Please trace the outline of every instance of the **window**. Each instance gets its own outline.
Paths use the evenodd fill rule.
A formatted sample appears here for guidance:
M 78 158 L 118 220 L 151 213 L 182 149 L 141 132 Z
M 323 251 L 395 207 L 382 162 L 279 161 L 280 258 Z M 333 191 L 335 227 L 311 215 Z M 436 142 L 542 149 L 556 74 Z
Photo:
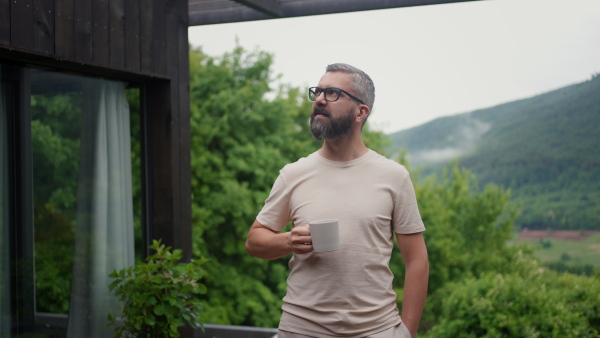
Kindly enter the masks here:
M 132 171 L 132 158 L 139 159 L 139 155 L 132 156 L 131 133 L 140 134 L 137 124 L 131 129 L 130 122 L 139 120 L 138 116 L 131 117 L 128 99 L 140 100 L 137 90 L 127 90 L 124 82 L 65 74 L 43 70 L 22 68 L 18 80 L 20 93 L 25 99 L 19 101 L 14 112 L 0 108 L 0 182 L 2 206 L 18 205 L 31 220 L 16 213 L 13 221 L 6 209 L 0 209 L 0 228 L 2 232 L 2 249 L 16 247 L 17 256 L 30 257 L 27 264 L 13 264 L 12 271 L 5 266 L 11 264 L 2 251 L 0 297 L 0 338 L 35 332 L 37 337 L 72 337 L 103 336 L 113 336 L 106 328 L 106 314 L 119 306 L 108 290 L 110 271 L 132 265 L 134 261 L 134 222 L 137 230 L 136 237 L 141 240 L 139 187 L 133 188 L 133 182 L 139 185 L 140 160 L 135 160 L 136 168 Z M 30 190 L 29 198 L 4 203 L 11 196 L 4 187 L 11 184 L 14 191 Z M 9 300 L 10 276 L 26 276 L 13 282 L 21 292 L 16 303 Z M 15 169 L 15 182 L 11 183 L 10 174 L 11 161 L 16 162 L 15 167 L 29 168 L 21 172 Z M 1 128 L 8 128 L 13 113 L 17 131 L 14 136 Z M 5 235 L 15 228 L 15 242 Z M 19 154 L 19 160 L 10 158 L 11 151 Z M 135 139 L 133 149 L 139 150 L 139 140 Z M 14 318 L 15 313 L 27 313 L 20 317 Z M 10 138 L 16 139 L 12 151 Z M 135 190 L 137 203 L 132 203 Z M 133 102 L 137 112 L 139 103 Z M 18 246 L 18 241 L 29 245 Z

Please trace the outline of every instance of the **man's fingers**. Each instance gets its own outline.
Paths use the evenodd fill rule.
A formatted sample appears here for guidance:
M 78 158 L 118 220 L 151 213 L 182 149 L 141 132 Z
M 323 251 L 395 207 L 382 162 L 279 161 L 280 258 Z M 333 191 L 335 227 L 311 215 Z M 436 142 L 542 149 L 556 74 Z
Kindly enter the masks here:
M 301 254 L 308 253 L 313 251 L 312 243 L 312 239 L 310 235 L 310 231 L 308 225 L 308 224 L 302 226 L 296 227 L 292 229 L 290 239 L 291 248 L 294 253 Z
M 312 240 L 310 236 L 295 236 L 292 238 L 292 242 L 295 244 L 311 244 Z
M 313 247 L 312 244 L 298 243 L 293 246 L 293 249 L 294 253 L 299 254 L 303 254 L 308 253 L 313 251 Z

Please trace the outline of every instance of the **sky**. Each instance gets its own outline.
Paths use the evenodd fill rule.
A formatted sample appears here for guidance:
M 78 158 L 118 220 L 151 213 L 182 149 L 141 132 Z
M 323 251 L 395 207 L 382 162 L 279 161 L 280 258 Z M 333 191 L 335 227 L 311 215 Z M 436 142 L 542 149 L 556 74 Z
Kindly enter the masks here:
M 305 88 L 317 85 L 328 64 L 339 62 L 348 63 L 363 70 L 373 79 L 376 90 L 375 106 L 369 119 L 371 128 L 391 133 L 423 124 L 439 117 L 463 113 L 537 95 L 558 88 L 588 80 L 595 74 L 600 74 L 600 0 L 488 0 L 481 1 L 412 7 L 271 20 L 189 27 L 189 43 L 213 57 L 234 50 L 236 43 L 250 51 L 259 50 L 274 54 L 273 73 L 281 75 L 281 82 Z

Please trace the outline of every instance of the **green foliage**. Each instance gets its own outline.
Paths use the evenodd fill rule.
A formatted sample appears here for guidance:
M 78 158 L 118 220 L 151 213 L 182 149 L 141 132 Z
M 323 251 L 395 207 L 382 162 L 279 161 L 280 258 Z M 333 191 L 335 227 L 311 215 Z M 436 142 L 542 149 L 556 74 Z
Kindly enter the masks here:
M 306 90 L 283 85 L 273 90 L 269 84 L 275 79 L 271 72 L 272 55 L 259 51 L 249 52 L 238 46 L 233 51 L 218 57 L 211 57 L 198 50 L 190 50 L 190 95 L 191 99 L 192 173 L 194 255 L 212 258 L 207 267 L 206 285 L 210 285 L 207 295 L 207 305 L 204 315 L 210 323 L 274 327 L 278 325 L 288 271 L 286 258 L 270 261 L 249 257 L 245 249 L 245 240 L 250 227 L 261 208 L 281 167 L 317 150 L 322 144 L 311 137 L 308 122 L 312 104 L 306 97 Z M 370 131 L 367 124 L 363 133 L 366 144 L 376 150 L 381 150 L 387 139 L 383 133 Z
M 155 250 L 155 254 L 147 258 L 145 263 L 138 264 L 132 267 L 113 272 L 108 276 L 115 280 L 108 286 L 124 304 L 122 312 L 116 316 L 108 314 L 110 325 L 115 325 L 115 337 L 179 337 L 178 328 L 186 325 L 197 326 L 202 324 L 200 316 L 203 309 L 198 295 L 207 293 L 205 285 L 199 282 L 205 273 L 201 267 L 206 260 L 193 260 L 189 263 L 179 263 L 182 257 L 182 251 L 177 249 L 170 252 L 171 248 L 161 244 L 160 240 L 154 240 L 149 249 Z
M 559 274 L 542 268 L 534 261 L 525 259 L 517 254 L 514 260 L 513 270 L 507 273 L 498 273 L 490 272 L 478 278 L 470 277 L 450 285 L 446 288 L 448 292 L 444 298 L 439 322 L 427 333 L 427 337 L 597 337 L 600 320 L 600 280 L 566 274 Z
M 430 273 L 430 291 L 435 292 L 449 282 L 460 279 L 467 275 L 478 276 L 488 271 L 496 271 L 509 265 L 512 255 L 519 248 L 506 245 L 513 236 L 514 222 L 518 215 L 517 206 L 509 202 L 511 194 L 495 184 L 488 184 L 481 190 L 474 175 L 464 168 L 459 168 L 456 163 L 445 169 L 441 180 L 434 176 L 428 177 L 421 182 L 414 183 L 422 219 L 427 227 L 425 234 L 430 260 L 437 265 Z
M 510 201 L 510 192 L 494 184 L 487 184 L 482 190 L 478 185 L 474 174 L 456 164 L 452 164 L 444 170 L 441 178 L 430 176 L 422 180 L 414 173 L 415 188 L 421 214 L 427 228 L 425 236 L 431 266 L 429 294 L 420 328 L 425 337 L 597 337 L 600 317 L 600 274 L 592 270 L 589 277 L 560 273 L 544 268 L 531 258 L 533 249 L 524 245 L 512 245 L 510 240 L 514 235 L 514 223 L 519 215 L 517 206 Z M 395 251 L 392 266 L 396 276 L 404 276 L 400 256 Z M 396 278 L 396 288 L 400 304 L 403 292 L 400 278 Z
M 32 119 L 31 124 L 34 207 L 35 242 L 36 310 L 41 312 L 60 313 L 66 314 L 69 310 L 74 248 L 78 171 L 80 122 L 81 114 L 81 96 L 77 93 L 66 94 L 49 93 L 32 95 L 31 100 Z
M 438 321 L 440 316 L 441 301 L 445 298 L 447 284 L 462 280 L 467 277 L 476 278 L 492 271 L 503 271 L 510 268 L 513 256 L 523 247 L 507 245 L 508 241 L 513 237 L 514 222 L 518 215 L 517 205 L 510 203 L 510 193 L 497 185 L 488 184 L 481 190 L 473 173 L 453 163 L 444 170 L 441 178 L 430 176 L 421 181 L 417 172 L 412 174 L 420 212 L 427 230 L 424 234 L 428 250 L 430 265 L 429 294 L 421 326 L 425 330 Z M 399 252 L 395 251 L 392 256 L 391 267 L 396 277 L 394 286 L 399 295 L 403 294 L 402 286 L 404 275 L 404 268 Z M 401 296 L 398 304 L 401 309 Z
M 135 248 L 140 248 L 140 250 L 135 250 L 136 261 L 143 261 L 143 253 L 141 248 L 143 248 L 142 229 L 142 202 L 143 198 L 142 181 L 142 136 L 140 102 L 140 92 L 139 88 L 127 88 L 126 95 L 130 112 L 130 135 L 132 178 L 132 193 L 133 211 Z

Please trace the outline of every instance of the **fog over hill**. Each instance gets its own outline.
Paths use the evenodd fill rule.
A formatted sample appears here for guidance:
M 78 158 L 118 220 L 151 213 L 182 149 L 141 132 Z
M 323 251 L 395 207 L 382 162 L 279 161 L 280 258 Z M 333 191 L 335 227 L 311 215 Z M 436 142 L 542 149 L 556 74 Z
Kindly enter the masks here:
M 600 142 L 600 76 L 595 75 L 589 80 L 532 97 L 466 113 L 440 118 L 425 124 L 390 135 L 398 151 L 404 149 L 412 167 L 421 167 L 425 174 L 435 172 L 450 161 L 459 160 L 462 165 L 475 173 L 482 184 L 495 183 L 512 190 L 515 200 L 522 203 L 524 214 L 519 225 L 532 228 L 600 229 Z

